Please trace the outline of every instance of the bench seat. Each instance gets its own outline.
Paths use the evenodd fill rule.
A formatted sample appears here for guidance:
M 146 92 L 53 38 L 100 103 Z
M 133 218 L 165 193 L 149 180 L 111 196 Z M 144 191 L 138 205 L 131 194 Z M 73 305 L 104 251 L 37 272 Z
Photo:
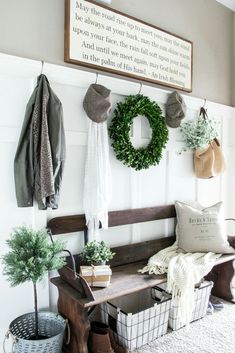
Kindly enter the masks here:
M 139 262 L 135 263 L 118 266 L 112 269 L 112 274 L 110 286 L 106 288 L 92 288 L 92 293 L 94 297 L 94 301 L 91 301 L 87 298 L 79 298 L 75 289 L 71 290 L 69 289 L 73 289 L 64 281 L 59 277 L 55 278 L 51 280 L 53 284 L 65 291 L 69 291 L 69 294 L 75 296 L 84 307 L 90 307 L 97 304 L 128 294 L 147 288 L 155 286 L 166 281 L 166 276 L 158 276 L 154 275 L 150 276 L 147 274 L 141 274 L 137 272 L 137 271 L 145 266 L 147 262 Z
M 73 296 L 77 300 L 86 308 L 108 301 L 115 298 L 148 288 L 150 288 L 160 284 L 166 282 L 166 275 L 158 276 L 154 275 L 142 274 L 138 273 L 137 271 L 142 268 L 146 265 L 146 261 L 139 262 L 123 265 L 112 268 L 113 273 L 111 278 L 111 282 L 108 288 L 91 288 L 94 299 L 93 302 L 87 298 L 82 298 L 82 295 L 59 277 L 51 279 L 51 282 L 55 285 L 61 290 L 66 292 L 68 296 Z M 235 259 L 235 255 L 224 255 L 216 260 L 216 265 L 218 265 Z

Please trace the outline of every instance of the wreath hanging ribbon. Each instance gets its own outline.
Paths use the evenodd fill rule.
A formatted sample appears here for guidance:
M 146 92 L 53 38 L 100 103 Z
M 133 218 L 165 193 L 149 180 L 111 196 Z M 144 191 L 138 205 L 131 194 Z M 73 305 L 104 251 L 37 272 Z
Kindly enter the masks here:
M 121 161 L 128 166 L 138 170 L 147 169 L 151 166 L 159 164 L 162 157 L 162 151 L 166 146 L 168 139 L 168 130 L 161 110 L 159 106 L 156 102 L 151 101 L 148 97 L 139 94 L 128 96 L 123 102 L 119 102 L 114 112 L 114 117 L 110 126 L 109 129 L 110 136 L 112 140 L 112 146 L 116 154 L 117 159 Z M 130 139 L 130 132 L 133 121 L 133 119 L 139 115 L 145 116 L 148 120 L 152 131 L 152 137 L 150 142 L 147 147 L 143 147 L 136 149 L 134 148 Z

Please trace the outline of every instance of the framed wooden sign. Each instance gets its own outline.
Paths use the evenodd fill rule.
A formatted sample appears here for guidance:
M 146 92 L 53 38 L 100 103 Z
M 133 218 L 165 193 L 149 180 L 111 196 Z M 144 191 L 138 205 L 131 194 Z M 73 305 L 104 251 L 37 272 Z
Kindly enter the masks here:
M 126 15 L 120 12 L 109 8 L 103 5 L 98 5 L 92 1 L 76 0 L 66 0 L 65 31 L 65 61 L 71 63 L 80 65 L 137 79 L 170 87 L 188 92 L 192 92 L 192 55 L 193 47 L 192 42 L 170 33 L 132 17 Z

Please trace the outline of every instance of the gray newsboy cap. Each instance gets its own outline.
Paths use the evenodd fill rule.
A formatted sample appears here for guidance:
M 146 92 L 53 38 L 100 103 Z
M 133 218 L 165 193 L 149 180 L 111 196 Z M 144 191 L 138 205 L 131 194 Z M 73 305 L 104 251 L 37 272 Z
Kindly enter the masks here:
M 105 87 L 101 85 L 97 84 L 91 84 L 86 93 L 83 103 L 83 107 L 86 113 L 91 120 L 97 123 L 100 123 L 106 121 L 111 109 L 111 96 L 110 98 L 111 91 Z
M 185 117 L 186 113 L 186 105 L 181 95 L 176 91 L 173 91 L 169 96 L 166 105 L 166 121 L 167 125 L 173 128 L 176 128 L 180 126 L 181 120 Z

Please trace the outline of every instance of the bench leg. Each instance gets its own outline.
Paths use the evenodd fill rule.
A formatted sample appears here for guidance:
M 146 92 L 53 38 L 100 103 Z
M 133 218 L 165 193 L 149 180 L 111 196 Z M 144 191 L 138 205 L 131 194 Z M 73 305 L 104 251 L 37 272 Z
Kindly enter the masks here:
M 233 302 L 235 303 L 235 261 L 231 259 L 231 261 L 226 262 L 219 265 L 215 266 L 212 270 L 205 278 L 214 282 L 214 286 L 212 290 L 212 294 L 220 298 L 222 298 L 228 301 Z
M 64 347 L 64 352 L 75 353 L 88 353 L 87 343 L 90 329 L 90 322 L 88 318 L 88 314 L 87 310 L 76 301 L 71 298 L 64 293 L 60 289 L 59 291 L 58 306 L 58 310 L 60 314 L 64 317 L 68 319 L 70 327 L 71 335 L 70 342 L 68 346 Z

